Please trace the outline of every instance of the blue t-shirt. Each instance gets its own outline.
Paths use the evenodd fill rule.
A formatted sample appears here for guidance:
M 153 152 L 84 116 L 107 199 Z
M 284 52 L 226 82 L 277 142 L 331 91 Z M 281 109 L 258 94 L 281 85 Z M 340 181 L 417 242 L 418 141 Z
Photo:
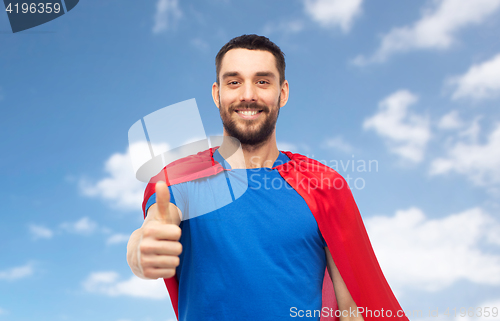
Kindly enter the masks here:
M 295 320 L 293 310 L 318 310 L 317 317 L 307 320 L 318 320 L 322 302 L 322 284 L 326 266 L 325 243 L 314 217 L 303 198 L 281 177 L 277 170 L 269 168 L 233 169 L 209 177 L 170 186 L 171 200 L 183 213 L 181 242 L 184 247 L 176 273 L 179 283 L 179 320 L 193 321 L 208 320 Z M 290 160 L 281 152 L 272 168 Z M 213 158 L 225 167 L 229 166 L 216 150 Z M 154 193 L 148 201 L 146 209 L 156 202 Z

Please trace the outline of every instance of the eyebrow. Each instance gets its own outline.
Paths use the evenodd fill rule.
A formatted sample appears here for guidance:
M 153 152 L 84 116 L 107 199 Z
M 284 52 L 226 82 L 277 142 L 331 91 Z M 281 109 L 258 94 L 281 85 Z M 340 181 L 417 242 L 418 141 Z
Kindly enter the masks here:
M 258 77 L 268 77 L 275 78 L 275 74 L 269 71 L 266 71 L 262 72 L 257 72 L 256 75 Z
M 222 79 L 226 79 L 225 78 L 238 76 L 240 74 L 237 72 L 227 72 L 222 75 Z
M 269 71 L 262 71 L 256 73 L 255 76 L 260 77 L 266 77 L 275 78 L 275 74 Z M 233 77 L 240 76 L 240 74 L 241 73 L 232 71 L 234 72 L 229 71 L 231 72 L 227 72 L 222 75 L 222 79 L 228 78 L 229 77 Z

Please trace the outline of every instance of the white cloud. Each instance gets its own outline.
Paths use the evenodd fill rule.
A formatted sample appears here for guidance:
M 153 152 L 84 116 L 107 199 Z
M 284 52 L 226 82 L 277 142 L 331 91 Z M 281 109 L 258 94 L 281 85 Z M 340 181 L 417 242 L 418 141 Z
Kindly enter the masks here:
M 34 273 L 34 269 L 31 263 L 29 263 L 23 266 L 15 267 L 5 270 L 0 270 L 0 280 L 15 280 L 25 278 L 30 276 Z
M 178 0 L 158 0 L 156 8 L 156 13 L 154 18 L 154 22 L 153 33 L 159 33 L 167 30 L 175 26 L 178 21 L 183 15 L 180 9 L 178 4 Z
M 420 49 L 436 49 L 441 50 L 446 49 L 453 45 L 456 41 L 456 33 L 460 30 L 468 26 L 481 23 L 495 12 L 500 6 L 500 0 L 436 0 L 430 2 L 431 6 L 426 8 L 423 12 L 422 17 L 411 26 L 407 26 L 394 28 L 382 37 L 381 44 L 374 54 L 370 57 L 358 56 L 353 62 L 359 65 L 375 62 L 384 62 L 390 56 L 398 52 L 403 52 Z
M 481 120 L 482 116 L 476 116 L 473 120 L 468 127 L 458 133 L 458 137 L 462 138 L 468 141 L 468 142 L 476 144 L 478 140 L 481 129 L 479 122 Z
M 288 34 L 298 33 L 304 29 L 304 24 L 302 20 L 292 19 L 291 20 L 281 21 L 279 23 L 271 22 L 265 25 L 263 29 L 262 34 L 268 35 L 271 34 L 279 32 L 279 33 Z
M 92 184 L 82 179 L 80 182 L 80 186 L 83 193 L 88 196 L 101 198 L 109 202 L 115 208 L 126 210 L 140 210 L 144 191 L 146 184 L 136 179 L 133 168 L 129 151 L 125 154 L 117 153 L 113 154 L 105 163 L 105 171 L 109 176 L 102 179 L 96 183 Z
M 49 229 L 45 227 L 40 225 L 30 224 L 29 226 L 29 230 L 34 239 L 49 239 L 53 237 L 53 232 Z
M 191 43 L 194 47 L 203 52 L 208 52 L 210 47 L 207 41 L 204 40 L 200 38 L 193 38 L 191 41 Z
M 399 292 L 409 288 L 420 289 L 427 291 L 434 291 L 441 290 L 460 280 L 466 280 L 474 283 L 490 285 L 500 285 L 500 256 L 482 250 L 481 245 L 500 246 L 496 235 L 500 234 L 500 226 L 499 222 L 479 208 L 475 208 L 456 214 L 437 219 L 430 219 L 418 208 L 414 207 L 406 210 L 399 210 L 393 217 L 378 216 L 366 219 L 365 223 L 375 252 L 382 268 L 390 284 Z
M 299 153 L 309 157 L 309 156 L 305 154 L 310 153 L 311 153 L 311 147 L 307 144 L 299 142 L 295 143 L 291 143 L 286 141 L 277 141 L 277 146 L 280 151 L 289 151 L 293 153 Z M 310 156 L 310 157 L 314 158 L 314 155 Z
M 91 273 L 87 279 L 82 284 L 83 288 L 89 292 L 103 294 L 109 296 L 126 296 L 147 298 L 154 299 L 163 299 L 168 298 L 168 292 L 162 279 L 154 280 L 144 280 L 139 278 L 134 275 L 127 280 L 119 281 L 119 277 L 118 273 L 111 271 L 106 272 L 97 272 Z
M 491 186 L 500 184 L 500 123 L 498 123 L 488 137 L 486 142 L 483 144 L 477 142 L 477 137 L 479 129 L 477 121 L 465 132 L 469 137 L 469 141 L 459 141 L 448 148 L 446 157 L 438 158 L 431 163 L 430 174 L 435 175 L 443 174 L 451 172 L 456 172 L 465 175 L 474 183 L 479 186 Z
M 418 97 L 406 90 L 400 90 L 387 97 L 379 103 L 378 113 L 364 121 L 363 126 L 365 130 L 372 129 L 385 139 L 389 147 L 390 151 L 405 159 L 415 162 L 419 162 L 423 159 L 426 146 L 431 136 L 429 122 L 427 117 L 417 115 L 408 111 L 409 107 L 417 102 Z
M 60 227 L 68 232 L 78 234 L 88 235 L 93 233 L 97 228 L 98 227 L 97 223 L 93 221 L 87 217 L 84 217 L 79 220 L 75 222 L 65 222 L 60 225 Z
M 297 150 L 297 146 L 291 143 L 282 141 L 278 141 L 277 144 L 279 150 L 284 151 L 292 151 L 292 152 Z
M 457 129 L 462 127 L 463 126 L 463 122 L 460 117 L 458 111 L 454 110 L 446 114 L 440 119 L 438 124 L 438 128 L 443 129 L 449 130 L 452 129 Z
M 324 148 L 329 149 L 333 148 L 346 153 L 349 153 L 353 151 L 353 147 L 341 137 L 339 136 L 335 136 L 337 137 L 330 138 L 324 141 L 323 146 Z
M 130 236 L 131 235 L 122 234 L 118 233 L 112 235 L 108 238 L 106 243 L 109 245 L 124 243 L 127 243 Z
M 352 26 L 354 20 L 361 12 L 363 0 L 304 0 L 305 11 L 312 19 L 324 27 L 340 27 L 343 32 L 348 32 Z
M 500 53 L 491 59 L 482 63 L 471 66 L 467 72 L 463 75 L 454 77 L 448 80 L 448 84 L 454 87 L 456 87 L 452 95 L 452 99 L 456 100 L 459 99 L 468 98 L 474 100 L 479 100 L 495 98 L 500 96 Z

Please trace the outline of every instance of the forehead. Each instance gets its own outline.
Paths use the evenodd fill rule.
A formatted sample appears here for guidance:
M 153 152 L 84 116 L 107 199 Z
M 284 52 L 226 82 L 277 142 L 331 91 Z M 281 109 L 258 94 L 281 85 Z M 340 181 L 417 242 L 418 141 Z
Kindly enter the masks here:
M 220 73 L 222 74 L 228 71 L 233 71 L 243 73 L 252 73 L 260 71 L 270 71 L 278 74 L 278 70 L 276 64 L 276 60 L 273 54 L 268 51 L 260 50 L 253 50 L 238 48 L 229 50 L 224 56 L 222 60 Z

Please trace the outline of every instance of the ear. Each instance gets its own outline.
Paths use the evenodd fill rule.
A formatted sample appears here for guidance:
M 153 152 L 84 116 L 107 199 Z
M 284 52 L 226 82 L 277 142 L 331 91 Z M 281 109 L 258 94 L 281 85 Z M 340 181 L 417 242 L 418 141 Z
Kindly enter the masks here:
M 282 83 L 281 88 L 280 104 L 280 108 L 284 106 L 287 103 L 289 95 L 289 84 L 287 80 L 284 80 L 283 85 Z
M 215 81 L 212 86 L 212 94 L 213 100 L 217 108 L 219 108 L 220 101 L 219 100 L 219 87 L 217 83 Z

